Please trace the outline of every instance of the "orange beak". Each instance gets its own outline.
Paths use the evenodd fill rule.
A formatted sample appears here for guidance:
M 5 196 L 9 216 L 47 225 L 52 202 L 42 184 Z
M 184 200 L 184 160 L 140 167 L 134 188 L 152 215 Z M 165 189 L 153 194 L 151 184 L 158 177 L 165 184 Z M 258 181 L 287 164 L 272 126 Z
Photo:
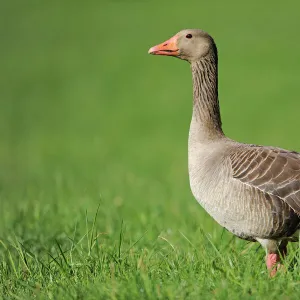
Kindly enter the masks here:
M 177 42 L 178 36 L 176 35 L 171 38 L 163 43 L 160 44 L 153 47 L 149 49 L 148 53 L 150 54 L 157 55 L 176 56 L 180 55 L 179 54 L 179 50 L 177 46 Z

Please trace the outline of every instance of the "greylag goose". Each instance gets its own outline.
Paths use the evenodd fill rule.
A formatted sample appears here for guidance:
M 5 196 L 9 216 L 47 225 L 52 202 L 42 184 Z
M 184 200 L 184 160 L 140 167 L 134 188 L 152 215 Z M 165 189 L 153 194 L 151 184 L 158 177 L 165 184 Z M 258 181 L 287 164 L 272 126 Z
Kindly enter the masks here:
M 300 222 L 300 153 L 273 147 L 239 143 L 225 136 L 222 129 L 218 97 L 218 57 L 216 44 L 211 36 L 202 30 L 194 29 L 182 30 L 170 39 L 150 49 L 149 53 L 155 55 L 173 56 L 189 62 L 191 66 L 193 85 L 193 109 L 188 142 L 188 159 L 190 187 L 195 198 L 212 217 L 222 226 L 235 235 L 243 239 L 259 242 L 266 251 L 266 264 L 271 276 L 274 276 L 280 264 L 280 258 L 286 255 L 288 241 L 294 241 L 293 235 L 298 229 Z

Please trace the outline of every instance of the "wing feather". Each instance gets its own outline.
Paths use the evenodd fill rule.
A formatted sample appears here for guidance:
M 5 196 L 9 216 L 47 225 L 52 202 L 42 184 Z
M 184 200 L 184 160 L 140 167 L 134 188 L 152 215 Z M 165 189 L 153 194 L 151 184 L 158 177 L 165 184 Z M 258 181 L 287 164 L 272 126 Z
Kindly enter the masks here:
M 290 152 L 284 149 L 249 145 L 248 147 L 244 145 L 230 155 L 233 177 L 238 180 L 246 184 L 258 189 L 266 194 L 264 198 L 269 199 L 267 195 L 272 196 L 276 196 L 286 203 L 298 214 L 300 214 L 300 154 L 296 152 Z

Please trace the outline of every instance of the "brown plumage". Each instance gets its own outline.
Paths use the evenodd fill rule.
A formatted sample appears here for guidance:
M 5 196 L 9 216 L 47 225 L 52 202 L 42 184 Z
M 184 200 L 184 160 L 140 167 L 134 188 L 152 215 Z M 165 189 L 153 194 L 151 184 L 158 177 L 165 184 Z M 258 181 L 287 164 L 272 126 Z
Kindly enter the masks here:
M 196 199 L 213 218 L 220 224 L 236 235 L 244 239 L 260 242 L 267 252 L 266 264 L 273 276 L 276 272 L 278 263 L 281 255 L 285 255 L 287 242 L 294 240 L 293 235 L 299 227 L 300 221 L 300 153 L 277 148 L 238 143 L 226 137 L 223 133 L 218 100 L 218 58 L 216 46 L 211 36 L 201 30 L 190 29 L 181 31 L 169 40 L 150 49 L 150 54 L 173 56 L 188 61 L 191 65 L 193 84 L 193 112 L 189 135 L 189 173 L 191 189 Z
M 266 237 L 273 239 L 292 236 L 299 226 L 300 200 L 300 157 L 298 153 L 294 152 L 290 152 L 282 149 L 269 147 L 246 145 L 242 144 L 239 150 L 235 150 L 230 156 L 233 177 L 248 185 L 254 189 L 261 191 L 262 201 L 268 202 L 273 213 L 273 226 L 270 227 L 270 231 Z

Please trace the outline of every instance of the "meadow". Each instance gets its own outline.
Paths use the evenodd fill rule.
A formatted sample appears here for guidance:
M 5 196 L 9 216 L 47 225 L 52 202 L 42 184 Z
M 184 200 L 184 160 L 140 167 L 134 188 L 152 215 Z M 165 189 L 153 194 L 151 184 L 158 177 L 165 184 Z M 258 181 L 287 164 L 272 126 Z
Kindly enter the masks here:
M 300 97 L 299 75 L 300 67 L 299 16 L 300 6 L 298 1 L 211 1 L 167 2 L 140 0 L 102 0 L 89 2 L 73 1 L 3 1 L 0 6 L 0 195 L 0 296 L 4 299 L 299 299 L 300 285 L 300 256 L 298 243 L 289 246 L 289 255 L 285 261 L 287 272 L 280 272 L 275 278 L 269 279 L 264 262 L 265 252 L 256 244 L 240 240 L 221 228 L 197 203 L 190 192 L 187 167 L 187 140 L 192 107 L 191 73 L 187 63 L 167 57 L 154 57 L 147 54 L 148 48 L 167 39 L 183 28 L 201 28 L 214 35 L 219 51 L 219 93 L 224 132 L 232 138 L 244 142 L 271 145 L 300 151 L 299 125 Z

